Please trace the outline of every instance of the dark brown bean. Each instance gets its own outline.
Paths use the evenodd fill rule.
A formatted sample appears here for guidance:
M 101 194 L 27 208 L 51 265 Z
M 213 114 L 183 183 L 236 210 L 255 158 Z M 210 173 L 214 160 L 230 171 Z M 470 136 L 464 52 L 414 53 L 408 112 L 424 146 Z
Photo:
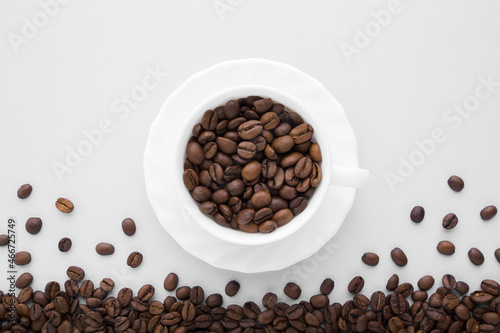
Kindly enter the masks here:
M 96 252 L 101 255 L 110 255 L 114 253 L 114 249 L 115 250 L 113 245 L 109 243 L 102 242 L 98 244 L 97 244 L 95 248 Z
M 361 292 L 362 289 L 364 285 L 364 279 L 360 276 L 355 276 L 350 282 L 348 286 L 348 291 L 353 294 L 357 294 L 357 293 Z
M 294 144 L 294 142 L 293 138 L 289 135 L 285 135 L 274 139 L 271 146 L 276 153 L 282 154 L 287 152 L 291 150 Z
M 249 120 L 239 125 L 238 129 L 238 133 L 241 138 L 245 140 L 250 140 L 256 137 L 262 133 L 263 127 L 261 122 L 257 120 Z
M 272 220 L 268 220 L 260 224 L 258 228 L 259 232 L 264 233 L 268 233 L 272 232 L 277 229 L 278 226 L 276 222 Z
M 262 303 L 265 308 L 272 309 L 275 305 L 277 302 L 277 296 L 273 293 L 266 293 L 263 298 L 262 301 Z
M 33 276 L 28 272 L 25 272 L 18 277 L 15 283 L 15 286 L 20 289 L 26 288 L 27 287 L 31 284 L 33 280 Z
M 412 210 L 410 214 L 410 217 L 413 222 L 418 223 L 422 222 L 424 218 L 425 214 L 425 211 L 423 207 L 419 206 L 415 206 Z
M 128 256 L 127 261 L 127 265 L 133 268 L 137 268 L 142 262 L 143 260 L 143 256 L 140 252 L 134 251 Z
M 297 126 L 291 130 L 289 134 L 292 137 L 295 144 L 300 144 L 305 142 L 311 139 L 314 132 L 313 128 L 311 125 L 303 123 Z
M 248 181 L 252 181 L 256 179 L 260 176 L 262 169 L 262 165 L 258 162 L 256 161 L 252 161 L 243 167 L 241 174 L 242 178 Z
M 452 229 L 456 227 L 459 221 L 457 216 L 453 213 L 449 213 L 443 218 L 443 222 L 442 224 L 444 229 Z
M 25 225 L 26 231 L 31 234 L 38 234 L 40 231 L 42 227 L 42 220 L 38 217 L 32 217 L 28 219 Z
M 431 289 L 435 282 L 433 277 L 429 275 L 425 275 L 427 276 L 423 276 L 418 282 L 418 286 L 421 290 L 425 291 Z
M 456 176 L 451 176 L 448 180 L 448 184 L 450 188 L 454 191 L 459 192 L 464 188 L 464 182 L 460 177 Z
M 259 99 L 253 102 L 255 109 L 258 113 L 263 113 L 269 110 L 273 105 L 273 103 L 271 99 L 269 98 L 262 98 L 264 99 Z
M 58 246 L 59 251 L 63 252 L 67 252 L 71 249 L 72 243 L 71 239 L 67 237 L 64 237 L 59 241 Z
M 453 243 L 449 241 L 440 241 L 437 246 L 437 249 L 439 253 L 446 255 L 451 255 L 455 253 L 455 247 Z
M 394 262 L 396 265 L 401 267 L 405 266 L 408 262 L 408 260 L 405 254 L 400 248 L 396 247 L 391 252 L 391 257 Z
M 292 282 L 288 282 L 290 283 L 287 283 L 284 289 L 284 293 L 289 297 L 292 299 L 297 299 L 300 297 L 301 293 L 301 288 L 296 284 Z
M 20 187 L 17 191 L 17 194 L 18 198 L 23 199 L 27 198 L 31 193 L 32 191 L 32 186 L 29 184 L 25 184 L 21 186 Z
M 15 254 L 14 260 L 15 264 L 20 266 L 29 264 L 31 261 L 31 255 L 29 252 L 25 251 L 20 251 Z
M 484 256 L 480 250 L 476 248 L 471 248 L 468 253 L 468 256 L 470 260 L 474 265 L 478 266 L 484 263 Z
M 69 278 L 77 282 L 82 280 L 85 276 L 85 272 L 82 268 L 75 266 L 69 266 L 66 272 Z
M 240 288 L 240 284 L 236 281 L 233 280 L 229 282 L 228 283 L 225 288 L 225 291 L 226 295 L 231 296 L 229 297 L 235 296 L 238 292 Z
M 328 278 L 326 278 L 322 283 L 320 287 L 320 291 L 325 295 L 329 295 L 332 291 L 334 287 L 334 282 L 332 279 Z
M 367 252 L 365 253 L 364 253 L 361 259 L 362 259 L 363 263 L 370 266 L 376 266 L 379 262 L 379 256 L 376 254 L 371 252 Z
M 310 147 L 309 150 L 309 154 L 311 158 L 314 162 L 321 163 L 322 161 L 322 156 L 320 147 L 318 143 L 314 142 L 313 142 Z
M 497 209 L 495 206 L 491 205 L 482 209 L 480 213 L 481 218 L 486 221 L 492 219 L 497 213 Z
M 280 122 L 279 116 L 276 113 L 272 112 L 265 112 L 260 119 L 261 123 L 263 124 L 263 128 L 266 130 L 272 130 L 278 126 Z
M 399 278 L 397 274 L 393 274 L 389 279 L 387 283 L 386 288 L 387 289 L 391 291 L 395 290 L 396 288 L 399 284 Z
M 450 274 L 445 274 L 442 279 L 443 286 L 447 289 L 450 290 L 454 290 L 457 286 L 457 284 L 454 276 Z

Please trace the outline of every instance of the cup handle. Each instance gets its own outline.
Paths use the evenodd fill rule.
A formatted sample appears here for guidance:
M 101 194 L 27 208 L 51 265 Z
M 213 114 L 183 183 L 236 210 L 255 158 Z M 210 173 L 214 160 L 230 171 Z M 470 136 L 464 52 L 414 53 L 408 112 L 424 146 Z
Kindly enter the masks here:
M 364 187 L 367 183 L 369 179 L 370 175 L 369 171 L 364 169 L 340 166 L 333 166 L 332 171 L 332 177 L 331 184 L 336 185 L 350 187 L 360 188 Z

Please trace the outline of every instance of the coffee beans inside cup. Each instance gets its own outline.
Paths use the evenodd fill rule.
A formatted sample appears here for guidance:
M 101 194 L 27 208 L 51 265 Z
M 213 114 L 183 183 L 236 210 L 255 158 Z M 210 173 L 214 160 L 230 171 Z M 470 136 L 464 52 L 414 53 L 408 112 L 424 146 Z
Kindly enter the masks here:
M 198 202 L 200 211 L 212 217 L 214 221 L 220 225 L 249 233 L 269 233 L 288 223 L 307 207 L 308 201 L 323 179 L 321 167 L 322 157 L 319 145 L 313 141 L 314 128 L 305 122 L 299 114 L 286 110 L 283 105 L 258 96 L 250 96 L 229 101 L 224 105 L 205 112 L 200 121 L 193 127 L 192 135 L 187 144 L 184 165 L 183 181 L 194 200 Z

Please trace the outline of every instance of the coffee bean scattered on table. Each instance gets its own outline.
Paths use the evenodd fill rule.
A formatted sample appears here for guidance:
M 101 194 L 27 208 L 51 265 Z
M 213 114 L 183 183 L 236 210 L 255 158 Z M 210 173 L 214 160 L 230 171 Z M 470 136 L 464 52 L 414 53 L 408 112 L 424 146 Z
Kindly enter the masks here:
M 400 248 L 396 247 L 391 252 L 391 257 L 393 261 L 396 265 L 401 267 L 405 266 L 408 262 L 408 260 L 406 254 Z
M 495 250 L 494 254 L 497 261 L 500 263 L 500 248 L 496 249 L 498 250 Z
M 236 281 L 232 280 L 233 281 L 228 282 L 225 288 L 225 291 L 226 295 L 231 296 L 229 297 L 235 296 L 238 292 L 240 288 L 240 284 Z
M 67 276 L 71 279 L 77 282 L 81 281 L 85 276 L 85 273 L 83 269 L 79 267 L 75 266 L 69 266 L 67 270 Z
M 17 192 L 17 196 L 21 199 L 25 199 L 26 198 L 31 194 L 32 190 L 32 186 L 29 184 L 24 184 L 19 188 Z
M 393 274 L 388 280 L 387 284 L 386 285 L 386 289 L 392 291 L 394 291 L 399 284 L 399 277 L 397 274 Z
M 485 259 L 483 254 L 479 249 L 475 248 L 471 248 L 468 253 L 468 256 L 470 260 L 474 265 L 478 266 L 482 264 L 483 264 Z
M 322 283 L 320 287 L 320 292 L 325 295 L 329 295 L 332 291 L 334 288 L 334 281 L 330 278 L 326 278 Z
M 67 237 L 63 237 L 59 242 L 58 245 L 58 249 L 62 252 L 67 252 L 71 249 L 72 243 L 71 239 Z
M 350 282 L 348 286 L 348 291 L 353 294 L 357 294 L 360 293 L 364 286 L 364 279 L 360 276 L 355 276 Z
M 29 233 L 34 235 L 35 234 L 39 233 L 42 227 L 42 220 L 38 217 L 32 217 L 28 219 L 25 225 L 26 231 Z
M 137 268 L 142 262 L 143 260 L 143 256 L 140 252 L 134 251 L 128 256 L 127 261 L 127 265 L 133 268 Z
M 379 256 L 376 254 L 371 252 L 367 252 L 363 254 L 362 259 L 363 263 L 370 266 L 376 266 L 379 262 Z
M 455 246 L 452 242 L 444 240 L 438 243 L 437 248 L 438 252 L 445 255 L 451 255 L 455 253 Z
M 449 213 L 443 218 L 442 227 L 449 230 L 455 228 L 457 225 L 459 221 L 458 217 L 453 213 Z
M 172 291 L 176 289 L 178 284 L 178 278 L 177 274 L 172 272 L 167 275 L 164 281 L 164 288 L 168 291 Z
M 135 234 L 136 230 L 136 225 L 133 219 L 129 218 L 125 218 L 122 222 L 122 228 L 123 232 L 128 236 L 131 236 Z
M 15 264 L 20 266 L 29 264 L 31 261 L 31 255 L 29 252 L 25 251 L 20 251 L 15 254 L 14 260 Z
M 435 281 L 433 277 L 429 275 L 426 275 L 419 279 L 418 283 L 417 284 L 420 289 L 424 291 L 426 291 L 432 288 L 434 284 Z
M 25 272 L 18 277 L 15 283 L 15 286 L 20 289 L 26 288 L 27 287 L 31 284 L 33 280 L 33 276 L 28 272 Z
M 410 214 L 410 218 L 413 222 L 418 223 L 422 222 L 425 216 L 425 210 L 423 207 L 419 206 L 415 206 L 412 210 Z
M 464 189 L 464 183 L 463 179 L 457 176 L 451 176 L 448 180 L 448 184 L 450 188 L 454 191 L 459 192 Z
M 113 245 L 109 243 L 104 242 L 100 242 L 102 243 L 97 244 L 95 250 L 96 248 L 96 252 L 101 255 L 110 255 L 114 253 L 115 249 Z
M 486 207 L 480 212 L 480 214 L 481 218 L 486 221 L 491 219 L 497 214 L 497 210 L 496 206 L 491 205 Z
M 57 209 L 62 212 L 65 213 L 71 213 L 74 209 L 74 204 L 69 200 L 65 198 L 58 198 L 55 204 Z
M 285 295 L 286 295 L 292 299 L 298 299 L 300 296 L 302 292 L 300 287 L 296 284 L 292 282 L 288 282 L 290 283 L 287 283 L 284 289 L 284 291 Z
M 315 130 L 296 113 L 285 110 L 284 106 L 269 99 L 255 96 L 240 99 L 228 101 L 225 105 L 205 112 L 200 122 L 193 127 L 192 135 L 186 146 L 186 159 L 184 163 L 183 181 L 194 200 L 198 202 L 200 211 L 211 216 L 220 225 L 250 233 L 269 233 L 288 223 L 306 208 L 309 200 L 322 179 L 321 163 L 322 159 L 320 146 L 311 140 Z

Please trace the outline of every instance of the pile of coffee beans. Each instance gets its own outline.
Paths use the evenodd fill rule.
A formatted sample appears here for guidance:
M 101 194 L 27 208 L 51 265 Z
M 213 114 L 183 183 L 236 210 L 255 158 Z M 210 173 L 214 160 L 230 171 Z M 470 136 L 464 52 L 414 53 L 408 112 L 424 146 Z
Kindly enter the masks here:
M 130 288 L 124 287 L 117 292 L 116 297 L 108 295 L 116 286 L 112 279 L 106 277 L 97 284 L 85 278 L 85 270 L 76 266 L 70 266 L 66 272 L 69 278 L 62 286 L 56 281 L 49 281 L 43 290 L 34 290 L 30 287 L 33 277 L 28 272 L 21 275 L 15 284 L 20 290 L 17 295 L 0 291 L 0 332 L 54 332 L 58 333 L 87 332 L 249 332 L 356 332 L 391 333 L 440 332 L 495 333 L 500 331 L 500 284 L 493 280 L 483 280 L 479 289 L 469 293 L 469 285 L 446 273 L 441 279 L 442 285 L 432 294 L 428 291 L 434 287 L 436 281 L 432 276 L 426 275 L 419 279 L 416 287 L 407 282 L 401 283 L 396 273 L 388 280 L 386 288 L 389 292 L 377 291 L 368 296 L 361 294 L 365 280 L 360 276 L 354 277 L 346 289 L 354 296 L 343 304 L 333 301 L 328 296 L 334 288 L 334 281 L 328 278 L 323 281 L 318 293 L 308 299 L 289 303 L 279 300 L 275 293 L 269 292 L 262 297 L 261 305 L 251 300 L 238 304 L 225 305 L 223 295 L 216 293 L 206 296 L 202 286 L 178 286 L 178 276 L 172 272 L 165 278 L 165 289 L 175 292 L 175 296 L 170 295 L 162 300 L 155 300 L 155 286 L 146 283 L 135 294 Z M 284 288 L 285 293 L 292 301 L 301 297 L 301 288 L 291 281 Z M 235 280 L 226 285 L 226 295 L 234 295 L 240 286 Z
M 322 180 L 321 162 L 322 158 L 320 147 L 312 138 L 314 131 L 312 126 L 304 122 L 299 114 L 286 110 L 283 105 L 258 96 L 251 96 L 229 101 L 224 105 L 205 112 L 200 122 L 193 127 L 192 135 L 187 144 L 184 166 L 183 180 L 193 199 L 198 201 L 200 211 L 211 216 L 219 225 L 250 233 L 268 233 L 288 223 L 307 207 L 308 200 Z

